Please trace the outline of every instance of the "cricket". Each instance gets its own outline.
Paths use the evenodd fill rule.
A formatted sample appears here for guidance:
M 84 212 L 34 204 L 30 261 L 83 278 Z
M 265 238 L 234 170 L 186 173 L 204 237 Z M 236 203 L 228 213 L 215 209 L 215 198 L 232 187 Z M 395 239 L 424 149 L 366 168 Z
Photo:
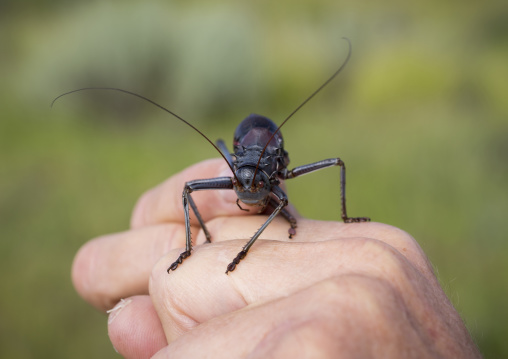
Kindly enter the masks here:
M 318 88 L 309 96 L 277 126 L 270 118 L 255 114 L 248 115 L 236 128 L 233 139 L 233 153 L 230 153 L 224 141 L 218 140 L 215 144 L 204 134 L 194 126 L 170 110 L 143 96 L 130 91 L 109 87 L 90 87 L 77 89 L 61 94 L 53 100 L 51 107 L 61 97 L 76 92 L 88 90 L 108 90 L 121 92 L 139 98 L 156 106 L 191 127 L 209 142 L 219 153 L 231 169 L 233 176 L 191 180 L 185 184 L 182 196 L 186 234 L 186 248 L 168 268 L 167 272 L 175 271 L 192 252 L 192 241 L 190 227 L 190 207 L 204 232 L 207 244 L 211 242 L 211 236 L 191 195 L 194 191 L 211 190 L 234 190 L 237 196 L 236 204 L 241 210 L 248 211 L 243 205 L 256 208 L 253 212 L 270 214 L 266 220 L 227 267 L 225 274 L 232 272 L 247 255 L 252 246 L 277 215 L 281 215 L 289 224 L 289 239 L 296 235 L 297 221 L 286 208 L 289 202 L 287 196 L 280 186 L 281 181 L 294 178 L 323 169 L 336 166 L 340 166 L 340 198 L 341 218 L 346 223 L 369 222 L 369 217 L 351 217 L 347 216 L 345 191 L 346 183 L 346 170 L 344 162 L 339 158 L 327 159 L 289 169 L 289 154 L 284 148 L 284 141 L 280 129 L 286 122 L 327 85 L 342 71 L 350 59 L 352 51 L 351 40 L 344 38 L 348 44 L 348 55 L 339 68 Z

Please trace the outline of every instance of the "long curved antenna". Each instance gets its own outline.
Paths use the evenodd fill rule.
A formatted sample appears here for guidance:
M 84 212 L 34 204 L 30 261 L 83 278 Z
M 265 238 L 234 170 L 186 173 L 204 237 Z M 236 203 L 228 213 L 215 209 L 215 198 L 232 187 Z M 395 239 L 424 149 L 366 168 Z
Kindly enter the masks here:
M 130 95 L 137 97 L 150 103 L 170 114 L 181 121 L 189 126 L 197 132 L 211 144 L 220 154 L 228 165 L 232 171 L 234 177 L 238 182 L 238 179 L 233 168 L 230 164 L 225 156 L 215 144 L 205 135 L 198 129 L 193 125 L 185 120 L 181 117 L 168 109 L 149 99 L 141 95 L 125 90 L 117 88 L 103 87 L 87 87 L 73 90 L 62 94 L 58 96 L 51 102 L 51 108 L 57 100 L 62 97 L 76 92 L 92 90 L 105 90 L 118 91 Z
M 316 90 L 307 98 L 292 112 L 286 118 L 279 126 L 269 139 L 263 149 L 259 157 L 258 163 L 257 163 L 253 178 L 256 176 L 262 157 L 266 150 L 269 144 L 274 137 L 279 131 L 282 126 L 298 111 L 309 101 L 327 85 L 341 72 L 348 62 L 351 56 L 352 50 L 352 46 L 351 41 L 346 37 L 341 38 L 345 40 L 349 43 L 348 44 L 349 49 L 348 54 L 345 60 L 335 73 L 329 78 Z M 252 186 L 256 185 L 255 184 L 253 179 Z

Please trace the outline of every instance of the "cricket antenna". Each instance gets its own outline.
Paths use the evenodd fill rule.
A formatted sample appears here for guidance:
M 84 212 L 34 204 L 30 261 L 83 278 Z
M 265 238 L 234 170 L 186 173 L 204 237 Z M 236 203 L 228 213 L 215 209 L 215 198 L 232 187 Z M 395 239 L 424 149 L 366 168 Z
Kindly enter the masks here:
M 351 41 L 346 37 L 341 38 L 348 42 L 348 54 L 346 58 L 342 64 L 331 77 L 326 80 L 323 84 L 308 97 L 292 112 L 286 118 L 279 126 L 269 139 L 263 149 L 259 157 L 258 163 L 257 163 L 253 178 L 256 176 L 262 157 L 265 152 L 267 147 L 274 137 L 279 131 L 282 126 L 297 112 L 318 93 L 326 86 L 341 72 L 348 62 L 351 56 L 352 50 L 352 46 Z M 254 187 L 254 180 L 253 185 Z
M 150 99 L 136 93 L 121 89 L 117 88 L 105 87 L 87 87 L 73 90 L 62 94 L 58 96 L 51 102 L 51 108 L 57 100 L 64 96 L 74 93 L 83 91 L 96 90 L 103 90 L 116 91 L 120 92 L 137 97 L 152 104 L 175 117 L 193 129 L 197 132 L 211 144 L 220 154 L 226 162 L 230 168 L 232 172 L 235 179 L 239 181 L 232 166 L 228 161 L 225 156 L 215 144 L 203 133 L 193 125 L 178 115 L 166 108 L 151 100 Z

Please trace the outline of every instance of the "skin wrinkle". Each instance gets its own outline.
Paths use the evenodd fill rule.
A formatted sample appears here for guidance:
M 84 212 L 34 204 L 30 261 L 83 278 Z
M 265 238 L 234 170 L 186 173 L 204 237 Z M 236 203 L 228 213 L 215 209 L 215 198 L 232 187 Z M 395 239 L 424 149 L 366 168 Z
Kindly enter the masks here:
M 390 279 L 395 279 L 394 283 L 398 282 L 393 274 L 404 273 L 407 279 L 408 273 L 406 268 L 410 268 L 420 274 L 423 274 L 415 268 L 411 261 L 410 261 L 396 249 L 387 243 L 377 240 L 364 238 L 361 244 L 361 249 L 366 253 L 374 254 L 374 258 L 367 258 L 366 263 L 371 264 L 367 267 L 372 270 L 372 273 L 378 273 L 382 274 Z M 398 288 L 402 290 L 404 288 Z
M 422 255 L 422 253 L 418 253 L 416 256 L 412 255 L 408 259 L 408 254 L 402 254 L 399 249 L 393 246 L 392 244 L 377 240 L 378 239 L 372 239 L 380 245 L 384 247 L 384 249 L 389 251 L 393 256 L 397 258 L 397 260 L 402 261 L 410 267 L 417 270 L 427 278 L 434 277 L 430 266 L 422 266 L 418 265 L 419 259 Z M 402 268 L 405 266 L 399 265 L 398 268 Z
M 185 333 L 177 340 L 173 342 L 169 342 L 165 357 L 172 358 L 176 354 L 184 348 L 183 351 L 188 356 L 187 348 L 185 343 L 194 336 L 205 338 L 205 345 L 209 345 L 209 352 L 206 353 L 211 357 L 218 354 L 217 347 L 228 347 L 225 342 L 231 340 L 223 336 L 218 338 L 214 336 L 215 332 L 214 327 L 219 327 L 230 331 L 234 325 L 233 337 L 239 332 L 244 333 L 241 339 L 244 343 L 253 343 L 257 341 L 259 337 L 263 335 L 264 330 L 258 326 L 249 327 L 249 323 L 243 319 L 248 317 L 251 310 L 256 307 L 247 306 L 243 308 L 209 320 L 203 323 L 190 332 Z M 243 358 L 251 351 L 248 344 L 241 351 L 241 353 L 236 352 L 232 353 L 228 352 L 221 352 L 221 357 L 226 357 Z
M 241 286 L 238 284 L 242 282 L 237 279 L 237 276 L 230 276 L 228 275 L 227 279 L 229 284 L 230 284 L 233 289 L 233 293 L 237 295 L 241 302 L 239 309 L 243 308 L 249 305 L 249 303 L 246 298 L 243 291 L 239 290 Z M 225 258 L 229 258 L 230 256 L 229 250 L 224 257 Z M 221 252 L 217 257 L 222 256 L 223 256 Z M 235 302 L 237 302 L 236 299 Z
M 243 294 L 236 285 L 239 281 L 237 276 L 231 276 L 226 274 L 222 275 L 224 273 L 222 269 L 226 267 L 219 263 L 225 262 L 230 260 L 230 251 L 227 255 L 223 255 L 222 251 L 218 253 L 212 247 L 204 246 L 197 249 L 202 252 L 202 258 L 206 255 L 206 259 L 210 261 L 215 266 L 220 273 L 220 276 L 212 278 L 216 278 L 216 283 L 211 284 L 209 281 L 208 285 L 210 288 L 214 288 L 214 284 L 219 287 L 221 286 L 226 287 L 225 290 L 231 293 L 235 293 L 237 297 L 230 302 L 234 303 L 236 308 L 240 309 L 248 305 L 248 303 Z M 218 257 L 222 257 L 223 261 L 218 260 Z M 208 292 L 204 294 L 208 297 Z M 230 243 L 222 243 L 228 245 Z M 222 300 L 222 296 L 218 299 Z M 241 304 L 237 303 L 241 302 Z
M 255 301 L 260 302 L 259 300 L 253 299 L 257 296 L 251 294 L 256 291 L 249 284 L 242 281 L 238 276 L 232 275 L 227 275 L 232 279 L 228 279 L 233 287 L 235 292 L 240 296 L 245 306 L 247 306 Z M 240 271 L 240 267 L 236 269 Z M 262 242 L 257 245 L 262 245 Z
M 370 228 L 374 228 L 373 226 L 362 226 L 367 229 L 361 236 L 374 239 L 379 238 L 383 238 L 390 239 L 390 243 L 384 242 L 385 244 L 390 245 L 400 252 L 404 252 L 404 255 L 410 259 L 413 265 L 416 265 L 423 273 L 430 272 L 429 277 L 433 277 L 434 274 L 432 266 L 421 248 L 413 237 L 406 232 L 398 228 L 386 224 L 371 222 L 375 224 L 375 230 L 371 230 Z M 358 236 L 357 229 L 353 226 L 344 225 L 341 223 L 337 223 L 337 225 L 341 225 L 340 234 L 344 237 L 352 236 L 356 237 Z
M 161 297 L 166 299 L 162 303 L 162 308 L 158 306 L 154 300 L 154 305 L 158 313 L 169 313 L 169 315 L 173 320 L 173 324 L 179 324 L 170 328 L 165 328 L 168 343 L 175 339 L 170 337 L 171 334 L 179 336 L 197 326 L 199 322 L 193 318 L 182 309 L 178 301 L 174 301 L 175 297 L 171 291 L 170 286 L 158 285 L 157 288 L 163 288 L 163 293 Z M 149 293 L 153 292 L 153 284 L 156 279 L 153 279 L 153 272 L 149 284 Z
M 316 320 L 310 319 L 306 318 L 295 319 L 295 318 L 288 319 L 268 329 L 266 333 L 262 336 L 256 345 L 252 350 L 247 357 L 247 359 L 266 358 L 269 353 L 271 353 L 270 358 L 275 358 L 278 350 L 282 342 L 288 339 L 293 339 L 297 344 L 292 347 L 292 352 L 299 352 L 299 357 L 308 358 L 308 351 L 305 350 L 308 338 L 305 333 L 301 333 L 301 328 L 305 329 Z

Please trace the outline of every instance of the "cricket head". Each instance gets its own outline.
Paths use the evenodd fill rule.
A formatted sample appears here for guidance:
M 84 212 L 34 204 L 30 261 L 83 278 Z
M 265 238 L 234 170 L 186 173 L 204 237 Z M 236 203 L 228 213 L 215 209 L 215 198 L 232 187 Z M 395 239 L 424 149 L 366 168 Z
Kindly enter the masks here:
M 264 206 L 271 191 L 271 187 L 269 177 L 262 171 L 256 171 L 256 167 L 255 164 L 251 166 L 243 166 L 237 169 L 236 176 L 233 180 L 234 189 L 240 201 L 249 206 Z

